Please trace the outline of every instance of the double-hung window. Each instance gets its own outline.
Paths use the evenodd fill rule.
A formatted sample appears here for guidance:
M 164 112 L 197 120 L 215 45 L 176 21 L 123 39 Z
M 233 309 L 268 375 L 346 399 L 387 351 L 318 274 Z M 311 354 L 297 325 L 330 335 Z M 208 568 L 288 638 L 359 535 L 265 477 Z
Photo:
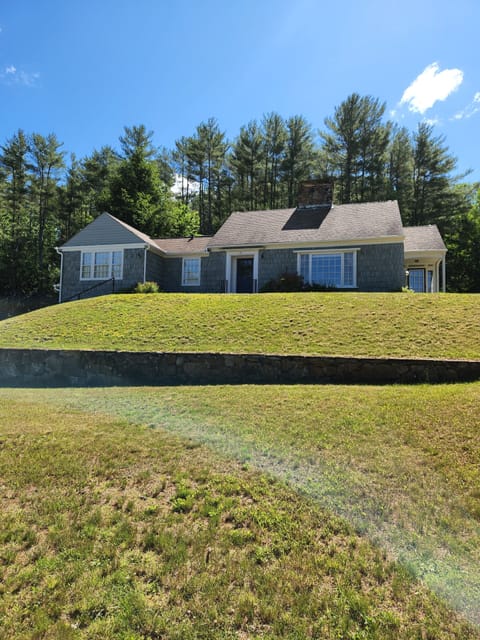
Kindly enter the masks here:
M 330 251 L 300 252 L 299 256 L 298 270 L 305 283 L 315 285 L 315 284 L 340 288 L 352 288 L 356 287 L 356 251 Z
M 201 258 L 197 257 L 195 258 L 183 258 L 182 271 L 182 286 L 200 286 L 201 262 Z
M 96 251 L 82 252 L 81 263 L 81 280 L 105 280 L 111 278 L 122 279 L 123 271 L 123 251 Z

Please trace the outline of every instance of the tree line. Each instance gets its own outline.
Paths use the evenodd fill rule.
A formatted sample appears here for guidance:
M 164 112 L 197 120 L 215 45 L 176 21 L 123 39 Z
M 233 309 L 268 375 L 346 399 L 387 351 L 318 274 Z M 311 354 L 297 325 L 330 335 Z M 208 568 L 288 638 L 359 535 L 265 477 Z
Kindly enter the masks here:
M 142 125 L 126 127 L 119 139 L 119 149 L 106 145 L 83 159 L 67 154 L 55 135 L 28 134 L 19 130 L 0 147 L 0 294 L 48 291 L 58 279 L 58 257 L 54 249 L 105 210 L 154 237 L 170 237 L 213 233 L 233 210 L 261 210 L 295 206 L 299 182 L 312 178 L 334 181 L 336 203 L 399 200 L 404 225 L 438 224 L 448 246 L 449 291 L 480 291 L 480 185 L 468 182 L 465 175 L 456 175 L 457 161 L 449 152 L 444 137 L 436 135 L 432 126 L 422 122 L 413 133 L 385 119 L 385 104 L 372 97 L 352 94 L 336 108 L 318 132 L 300 115 L 285 119 L 273 112 L 242 126 L 236 138 L 229 141 L 214 117 L 199 124 L 191 135 L 179 138 L 172 149 L 158 149 L 152 144 L 153 134 Z M 180 176 L 177 196 L 171 191 L 175 176 Z

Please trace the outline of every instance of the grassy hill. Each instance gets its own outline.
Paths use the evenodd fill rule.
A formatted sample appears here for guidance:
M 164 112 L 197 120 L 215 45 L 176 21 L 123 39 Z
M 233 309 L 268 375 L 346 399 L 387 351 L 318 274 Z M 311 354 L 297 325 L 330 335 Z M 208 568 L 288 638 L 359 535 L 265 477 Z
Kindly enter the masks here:
M 479 384 L 375 387 L 321 385 L 66 389 L 0 389 L 0 637 L 12 639 L 79 640 L 193 640 L 341 638 L 347 640 L 480 640 L 480 388 Z M 308 294 L 223 295 L 115 295 L 50 307 L 0 322 L 0 346 L 175 350 L 479 358 L 480 295 Z
M 479 595 L 478 408 L 479 384 L 430 387 L 256 387 L 216 388 L 0 390 L 0 638 L 20 638 L 124 640 L 161 639 L 172 640 L 255 638 L 311 638 L 356 640 L 479 639 L 480 631 L 453 612 L 456 607 L 477 624 Z
M 91 348 L 130 350 L 206 351 L 417 357 L 479 358 L 480 295 L 415 295 L 401 294 L 300 293 L 296 294 L 260 294 L 256 296 L 175 294 L 108 296 L 58 305 L 0 322 L 0 346 Z

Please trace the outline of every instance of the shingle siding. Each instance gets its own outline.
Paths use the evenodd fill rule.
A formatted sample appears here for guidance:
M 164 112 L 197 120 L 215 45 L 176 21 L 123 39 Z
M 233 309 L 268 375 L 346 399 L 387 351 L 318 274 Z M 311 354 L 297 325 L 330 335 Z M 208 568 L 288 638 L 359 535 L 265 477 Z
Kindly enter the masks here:
M 144 271 L 145 249 L 125 249 L 124 253 L 124 257 L 123 280 L 118 283 L 121 290 L 130 290 L 139 282 L 143 282 L 144 275 Z
M 400 291 L 405 282 L 404 259 L 404 250 L 403 243 L 394 243 L 390 244 L 374 244 L 361 246 L 360 250 L 357 254 L 357 285 L 359 291 L 368 292 L 379 292 Z
M 273 279 L 278 279 L 284 272 L 293 273 L 297 273 L 297 256 L 292 249 L 272 249 L 260 251 L 258 266 L 258 286 L 259 292 L 266 283 Z
M 182 286 L 182 258 L 163 258 L 162 273 L 160 284 L 163 291 L 170 292 L 203 293 L 220 293 L 224 291 L 225 266 L 225 252 L 216 252 L 201 258 L 201 274 L 199 286 Z
M 124 253 L 123 278 L 115 281 L 114 286 L 111 280 L 103 283 L 99 280 L 80 280 L 80 269 L 81 251 L 64 252 L 63 259 L 63 270 L 61 299 L 65 302 L 69 299 L 79 297 L 84 298 L 107 294 L 114 290 L 117 292 L 131 290 L 139 281 L 143 281 L 144 255 L 144 249 L 125 249 Z
M 161 286 L 162 280 L 163 267 L 164 261 L 162 257 L 150 251 L 147 251 L 146 276 L 146 281 L 151 282 L 155 282 Z

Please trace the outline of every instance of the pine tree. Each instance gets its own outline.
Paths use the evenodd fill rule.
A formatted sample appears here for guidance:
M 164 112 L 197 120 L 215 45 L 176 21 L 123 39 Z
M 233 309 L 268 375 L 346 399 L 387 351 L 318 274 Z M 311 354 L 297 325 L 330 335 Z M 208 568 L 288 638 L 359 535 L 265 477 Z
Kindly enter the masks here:
M 38 286 L 39 290 L 45 290 L 49 285 L 49 269 L 51 262 L 47 253 L 52 251 L 57 239 L 57 229 L 59 194 L 58 188 L 59 180 L 59 173 L 64 167 L 64 152 L 59 149 L 64 144 L 59 142 L 54 134 L 50 134 L 45 137 L 35 132 L 31 137 L 30 144 L 30 153 L 32 174 L 32 194 L 35 201 L 33 223 L 36 233 L 36 253 Z
M 162 224 L 160 220 L 162 205 L 165 199 L 167 189 L 160 179 L 158 166 L 153 159 L 156 152 L 151 141 L 154 132 L 147 132 L 144 125 L 124 128 L 124 135 L 120 137 L 122 158 L 110 183 L 109 211 L 129 224 L 151 235 L 157 235 Z
M 413 154 L 414 158 L 413 177 L 413 204 L 410 223 L 414 225 L 419 225 L 431 223 L 445 219 L 451 213 L 454 203 L 451 173 L 456 167 L 456 158 L 450 155 L 446 146 L 444 136 L 434 136 L 432 126 L 425 123 L 420 123 L 417 131 L 413 137 Z
M 229 161 L 234 179 L 237 182 L 239 195 L 239 208 L 253 210 L 257 208 L 259 195 L 259 191 L 261 184 L 261 172 L 263 165 L 264 147 L 262 134 L 256 121 L 254 119 L 245 126 L 241 128 L 240 134 L 233 145 Z
M 13 137 L 7 140 L 5 145 L 1 146 L 0 165 L 3 174 L 2 187 L 2 196 L 0 212 L 0 287 L 6 292 L 15 293 L 21 290 L 26 292 L 30 290 L 30 276 L 34 265 L 31 264 L 31 231 L 29 222 L 29 172 L 28 155 L 30 147 L 28 139 L 23 131 L 19 130 Z
M 285 153 L 287 137 L 287 133 L 284 121 L 277 113 L 272 112 L 264 116 L 262 120 L 262 130 L 264 141 L 264 174 L 263 203 L 265 208 L 278 208 L 280 196 L 279 190 L 280 169 Z
M 181 141 L 182 149 L 186 156 L 191 177 L 199 184 L 199 203 L 200 229 L 202 233 L 212 233 L 217 219 L 224 217 L 221 206 L 222 198 L 220 185 L 227 151 L 229 146 L 224 133 L 220 131 L 218 124 L 214 118 L 210 118 L 207 122 L 203 122 L 198 126 L 194 135 Z
M 300 182 L 309 178 L 312 172 L 314 159 L 314 154 L 313 133 L 310 124 L 301 116 L 295 116 L 288 119 L 286 124 L 287 134 L 285 153 L 285 157 L 282 163 L 282 176 L 287 188 L 287 204 L 289 207 L 296 206 L 298 187 Z
M 397 199 L 404 223 L 408 224 L 411 219 L 411 213 L 413 205 L 413 169 L 414 163 L 412 143 L 410 135 L 406 128 L 402 128 L 394 130 L 390 146 L 388 152 L 388 166 L 387 170 L 388 188 L 387 195 L 388 199 Z
M 323 152 L 326 157 L 327 165 L 332 168 L 336 183 L 338 200 L 343 203 L 384 199 L 388 184 L 385 179 L 387 156 L 391 125 L 382 123 L 386 105 L 370 96 L 362 97 L 354 92 L 340 106 L 335 108 L 334 117 L 324 119 L 327 130 L 320 133 L 323 140 Z

